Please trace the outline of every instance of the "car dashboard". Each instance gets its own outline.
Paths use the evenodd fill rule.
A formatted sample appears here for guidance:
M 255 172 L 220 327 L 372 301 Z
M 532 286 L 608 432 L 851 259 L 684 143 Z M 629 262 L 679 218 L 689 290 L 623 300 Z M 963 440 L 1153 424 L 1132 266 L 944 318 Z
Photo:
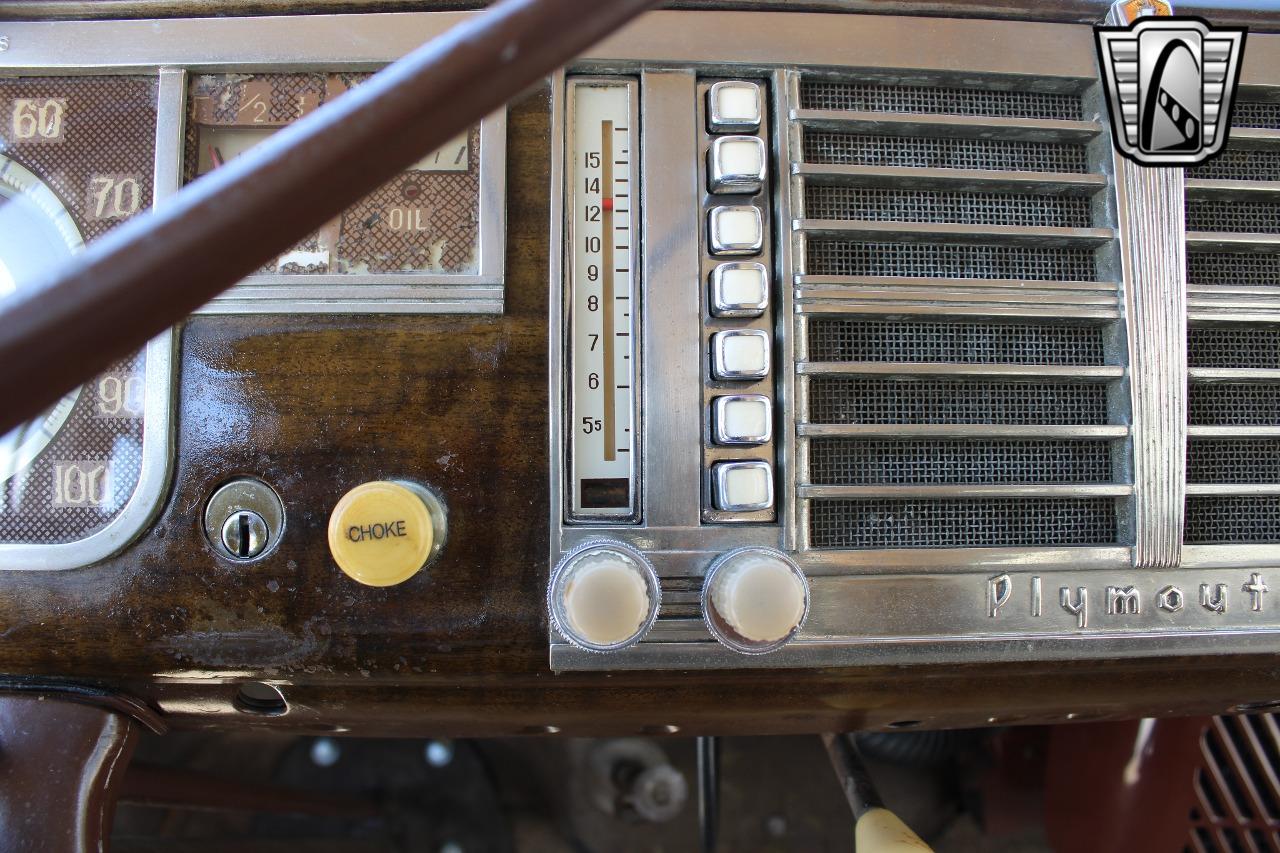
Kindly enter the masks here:
M 1280 347 L 1280 46 L 1275 17 L 1251 16 L 1226 150 L 1189 169 L 1139 167 L 1115 150 L 1092 27 L 1103 7 L 1016 19 L 954 4 L 919 15 L 693 8 L 650 12 L 437 149 L 178 325 L 60 401 L 0 447 L 0 678 L 8 689 L 81 690 L 131 697 L 178 727 L 249 723 L 311 732 L 496 734 L 761 733 L 1037 722 L 1253 708 L 1274 703 L 1280 627 Z M 0 294 L 168 198 L 475 12 L 461 11 L 214 17 L 148 17 L 143 2 L 132 19 L 0 22 Z

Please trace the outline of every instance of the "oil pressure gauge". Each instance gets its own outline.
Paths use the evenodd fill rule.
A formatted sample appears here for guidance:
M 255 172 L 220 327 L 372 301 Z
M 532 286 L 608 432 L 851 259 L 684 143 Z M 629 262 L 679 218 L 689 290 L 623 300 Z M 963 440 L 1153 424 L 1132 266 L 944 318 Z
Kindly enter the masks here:
M 568 247 L 566 260 L 570 340 L 570 439 L 569 446 L 571 479 L 570 516 L 580 519 L 634 520 L 637 516 L 637 424 L 638 208 L 637 83 L 629 79 L 574 78 L 568 82 L 567 128 L 569 133 L 566 172 L 571 184 L 566 207 Z

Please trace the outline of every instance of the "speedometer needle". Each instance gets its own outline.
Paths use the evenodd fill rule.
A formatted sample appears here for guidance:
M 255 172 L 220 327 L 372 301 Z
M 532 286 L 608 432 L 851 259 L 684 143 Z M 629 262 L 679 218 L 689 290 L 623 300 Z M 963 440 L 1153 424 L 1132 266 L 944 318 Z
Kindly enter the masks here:
M 224 164 L 224 160 L 218 148 L 213 145 L 209 145 L 209 156 L 214 168 L 220 167 Z

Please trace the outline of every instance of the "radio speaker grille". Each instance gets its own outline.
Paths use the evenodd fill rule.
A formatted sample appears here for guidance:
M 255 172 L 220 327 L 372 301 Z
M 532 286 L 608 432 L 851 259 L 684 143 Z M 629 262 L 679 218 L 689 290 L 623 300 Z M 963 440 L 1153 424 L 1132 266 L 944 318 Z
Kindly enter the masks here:
M 812 183 L 805 188 L 805 215 L 813 219 L 930 222 L 964 222 L 973 224 L 1057 227 L 1088 227 L 1090 223 L 1089 201 L 1079 196 L 920 191 L 848 187 Z
M 804 157 L 809 163 L 958 169 L 1080 173 L 1086 172 L 1086 151 L 1084 145 L 939 137 L 874 136 L 822 131 L 815 131 L 804 134 Z
M 1081 95 L 983 87 L 917 86 L 810 78 L 800 81 L 801 108 L 824 111 L 819 119 L 799 115 L 802 164 L 824 164 L 820 179 L 802 177 L 793 213 L 800 217 L 796 361 L 801 401 L 797 479 L 803 548 L 826 549 L 1012 548 L 1113 545 L 1118 540 L 1117 499 L 1084 488 L 1116 485 L 1125 446 L 1121 412 L 1113 412 L 1115 375 L 1096 368 L 1121 363 L 1112 323 L 1119 319 L 1117 289 L 1103 277 L 1098 252 L 1079 230 L 1102 227 L 1096 193 L 1107 185 L 1089 147 L 1074 136 L 1028 140 L 1010 123 L 994 123 L 979 133 L 951 133 L 954 117 L 1002 117 L 1079 121 L 1084 113 Z M 888 225 L 887 240 L 833 236 L 845 222 Z M 910 137 L 894 130 L 893 113 L 912 113 L 912 123 L 938 126 Z M 878 376 L 868 365 L 895 364 L 892 378 Z M 1044 366 L 1054 376 L 1043 378 L 1026 367 Z M 1061 237 L 1026 231 L 1057 228 Z M 954 232 L 936 225 L 966 225 Z
M 1280 424 L 1280 398 L 1276 386 L 1268 384 L 1202 384 L 1192 383 L 1189 396 L 1189 416 L 1191 425 L 1271 426 Z
M 1239 127 L 1280 129 L 1280 103 L 1274 102 L 1258 102 L 1243 102 L 1236 104 L 1232 116 L 1232 124 Z
M 1102 498 L 1075 499 L 888 500 L 820 500 L 810 503 L 810 544 L 817 548 L 914 548 L 1025 547 L 1030 543 L 1042 546 L 1087 546 L 1114 542 L 1117 537 L 1114 500 Z
M 1228 147 L 1210 161 L 1187 170 L 1187 178 L 1230 180 L 1263 181 L 1280 181 L 1280 150 L 1249 150 Z
M 1197 544 L 1213 544 L 1280 542 L 1280 496 L 1242 496 L 1191 496 L 1187 498 L 1184 542 Z
M 1105 442 L 1069 440 L 1063 441 L 894 441 L 842 439 L 814 439 L 810 446 L 810 479 L 820 485 L 1052 483 L 1104 483 L 1111 475 L 1110 445 Z
M 919 244 L 816 240 L 809 241 L 806 272 L 817 275 L 921 277 L 970 279 L 976 278 L 1093 281 L 1097 275 L 1093 252 L 1086 249 L 990 245 Z
M 1189 284 L 1232 286 L 1280 286 L 1280 255 L 1243 253 L 1209 252 L 1190 253 L 1187 259 Z
M 1280 439 L 1190 439 L 1188 447 L 1187 472 L 1188 481 L 1199 483 L 1280 483 Z
M 1280 255 L 1269 253 L 1270 240 L 1280 235 L 1280 205 L 1257 200 L 1257 190 L 1244 184 L 1207 186 L 1197 180 L 1226 180 L 1251 183 L 1280 180 L 1280 149 L 1229 147 L 1219 157 L 1187 172 L 1186 220 L 1188 231 L 1224 234 L 1228 239 L 1188 240 L 1188 365 L 1190 369 L 1188 446 L 1184 541 L 1191 543 L 1280 543 L 1280 495 L 1265 494 L 1280 485 L 1280 289 Z M 1238 127 L 1280 127 L 1280 103 L 1245 101 L 1236 105 L 1232 123 Z M 1213 486 L 1212 494 L 1196 494 L 1198 485 Z M 1197 369 L 1212 369 L 1214 373 L 1197 375 Z
M 959 424 L 1089 425 L 1106 424 L 1108 419 L 1106 387 L 1094 384 L 994 382 L 990 381 L 907 381 L 834 377 L 814 377 L 810 385 L 810 414 L 813 422 L 835 424 Z
M 1193 199 L 1188 199 L 1186 224 L 1187 230 L 1198 231 L 1258 233 L 1280 233 L 1280 205 L 1261 202 L 1235 200 Z
M 863 82 L 831 81 L 810 78 L 802 81 L 800 91 L 801 106 L 805 109 L 912 113 L 959 113 L 981 116 L 1065 120 L 1073 121 L 1082 119 L 1082 105 L 1079 95 L 1025 91 L 909 86 Z
M 1280 327 L 1233 324 L 1229 326 L 1191 326 L 1188 333 L 1188 365 L 1192 367 L 1244 368 L 1257 368 L 1280 369 Z
M 829 362 L 948 362 L 960 364 L 1002 363 L 1008 364 L 1081 365 L 1099 365 L 1105 362 L 1103 339 L 1100 327 L 1017 323 L 926 322 L 899 320 L 860 320 L 833 318 L 814 318 L 808 325 L 808 355 L 811 360 Z

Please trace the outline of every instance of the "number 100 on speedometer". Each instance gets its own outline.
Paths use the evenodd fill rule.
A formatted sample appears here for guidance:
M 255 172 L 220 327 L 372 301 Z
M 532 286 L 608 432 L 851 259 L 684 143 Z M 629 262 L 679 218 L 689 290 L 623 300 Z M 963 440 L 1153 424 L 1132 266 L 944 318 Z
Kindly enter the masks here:
M 567 260 L 570 295 L 570 424 L 571 516 L 582 519 L 633 520 L 637 515 L 636 368 L 638 213 L 636 82 L 634 80 L 571 79 L 568 84 L 567 150 L 567 229 L 571 247 Z

